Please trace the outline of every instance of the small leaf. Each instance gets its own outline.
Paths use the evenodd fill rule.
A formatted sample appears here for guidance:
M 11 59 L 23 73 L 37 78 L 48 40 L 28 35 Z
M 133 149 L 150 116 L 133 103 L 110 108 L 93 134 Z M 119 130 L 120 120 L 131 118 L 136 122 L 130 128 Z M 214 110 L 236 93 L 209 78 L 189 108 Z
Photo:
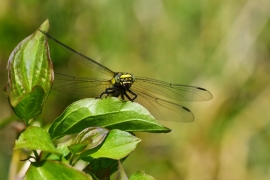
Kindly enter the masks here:
M 114 129 L 110 131 L 110 132 L 102 145 L 97 149 L 86 151 L 80 155 L 85 159 L 85 160 L 101 158 L 109 158 L 117 160 L 119 160 L 125 157 L 131 153 L 136 147 L 141 140 L 127 132 L 115 129 Z
M 93 175 L 99 179 L 100 180 L 105 180 L 109 179 L 109 178 L 113 173 L 117 171 L 118 167 L 118 160 L 115 160 L 107 158 L 98 158 L 100 159 L 95 159 L 91 160 L 89 164 L 83 169 L 83 171 L 93 176 Z M 122 162 L 123 162 L 125 158 L 123 159 L 119 160 Z
M 142 171 L 138 171 L 132 175 L 129 179 L 130 180 L 155 180 L 152 176 L 148 175 L 147 175 Z
M 24 120 L 28 125 L 30 119 L 31 119 L 42 113 L 42 107 L 46 99 L 50 92 L 52 84 L 53 76 L 52 62 L 49 55 L 49 51 L 47 42 L 46 37 L 42 35 L 39 31 L 37 31 L 26 38 L 20 43 L 17 46 L 12 53 L 9 58 L 7 67 L 8 73 L 8 83 L 6 87 L 6 90 L 9 96 L 9 100 L 10 104 L 17 116 Z M 47 32 L 49 28 L 49 23 L 47 19 L 41 26 L 40 29 Z
M 69 147 L 72 143 L 72 140 L 70 140 L 65 142 L 64 142 L 57 145 L 56 149 L 58 153 L 62 154 L 62 157 L 60 157 L 54 154 L 48 154 L 50 155 L 45 158 L 48 160 L 61 160 L 62 162 L 66 160 L 64 158 L 68 156 L 70 154 L 70 150 L 68 149 L 68 145 Z
M 56 149 L 54 146 L 54 145 L 51 140 L 50 135 L 43 129 L 39 127 L 33 126 L 29 126 L 22 132 L 19 138 L 15 143 L 15 145 L 14 149 L 23 148 L 24 148 L 32 150 L 39 150 L 52 153 L 59 155 L 61 155 Z
M 70 105 L 66 109 L 53 123 L 49 130 L 52 138 L 54 139 L 70 134 L 78 133 L 87 127 L 91 127 L 95 126 L 100 127 L 105 127 L 109 129 L 118 129 L 131 132 L 138 131 L 150 132 L 163 133 L 170 132 L 170 129 L 159 124 L 154 118 L 144 107 L 137 103 L 128 101 L 123 101 L 116 98 L 95 99 L 87 98 L 75 102 Z
M 75 143 L 69 146 L 70 151 L 74 154 L 90 149 L 94 148 L 102 143 L 105 138 L 109 132 L 107 129 L 99 127 L 90 127 L 85 129 L 80 133 L 79 133 L 75 140 Z
M 92 180 L 91 176 L 70 166 L 66 164 L 64 164 L 58 161 L 42 161 L 38 162 L 33 162 L 29 168 L 26 174 L 24 179 L 27 180 Z

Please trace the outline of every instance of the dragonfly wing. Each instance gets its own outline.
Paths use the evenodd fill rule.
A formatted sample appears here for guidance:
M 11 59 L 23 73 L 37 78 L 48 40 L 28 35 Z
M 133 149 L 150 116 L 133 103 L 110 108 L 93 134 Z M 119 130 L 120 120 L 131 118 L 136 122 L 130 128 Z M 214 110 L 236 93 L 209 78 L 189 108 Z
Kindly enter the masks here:
M 80 96 L 85 97 L 91 97 L 95 98 L 100 96 L 102 92 L 104 92 L 107 88 L 111 86 L 111 84 L 109 80 L 99 79 L 98 78 L 80 77 L 71 76 L 58 73 L 54 73 L 54 80 L 52 89 L 61 92 L 68 94 Z
M 102 73 L 112 76 L 115 74 L 114 72 L 105 66 L 86 56 L 79 52 L 64 44 L 50 35 L 45 32 L 41 30 L 38 30 L 42 33 L 48 38 L 52 40 L 62 47 L 62 49 L 75 59 L 81 63 Z
M 170 102 L 160 98 L 155 97 L 145 91 L 139 89 L 133 88 L 132 89 L 139 96 L 134 100 L 137 102 L 149 110 L 149 111 L 156 119 L 160 120 L 177 121 L 186 122 L 190 122 L 194 120 L 194 116 L 190 110 L 178 104 Z
M 212 94 L 207 90 L 203 88 L 192 86 L 176 84 L 169 83 L 162 81 L 149 78 L 141 77 L 136 77 L 135 81 L 132 86 L 141 91 L 146 91 L 150 93 L 151 94 L 156 94 L 165 98 L 166 99 L 167 98 L 178 101 L 204 101 L 209 100 L 213 98 Z

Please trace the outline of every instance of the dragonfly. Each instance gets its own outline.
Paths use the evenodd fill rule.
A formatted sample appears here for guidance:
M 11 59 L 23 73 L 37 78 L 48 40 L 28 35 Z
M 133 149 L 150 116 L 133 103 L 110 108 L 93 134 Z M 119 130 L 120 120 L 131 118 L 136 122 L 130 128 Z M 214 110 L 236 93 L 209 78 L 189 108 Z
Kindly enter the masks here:
M 127 72 L 115 72 L 103 65 L 66 45 L 42 30 L 38 30 L 48 38 L 54 41 L 64 49 L 71 53 L 73 57 L 81 63 L 110 77 L 110 79 L 104 79 L 89 77 L 80 77 L 58 73 L 55 72 L 53 85 L 52 89 L 66 94 L 77 95 L 85 97 L 101 98 L 105 96 L 117 97 L 123 100 L 127 100 L 138 103 L 145 107 L 157 120 L 164 120 L 186 122 L 190 122 L 194 120 L 194 115 L 189 109 L 179 104 L 180 101 L 204 101 L 211 100 L 213 97 L 209 91 L 203 88 L 194 86 L 185 85 L 170 83 L 146 77 L 135 76 L 131 73 Z

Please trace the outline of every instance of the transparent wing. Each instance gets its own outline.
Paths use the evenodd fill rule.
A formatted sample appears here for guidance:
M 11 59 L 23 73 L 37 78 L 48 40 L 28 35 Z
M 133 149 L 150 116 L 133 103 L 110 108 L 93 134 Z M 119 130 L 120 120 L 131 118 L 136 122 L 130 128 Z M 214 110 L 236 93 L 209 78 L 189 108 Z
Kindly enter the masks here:
M 154 96 L 142 90 L 135 87 L 134 91 L 138 96 L 135 100 L 135 102 L 137 102 L 146 108 L 155 118 L 159 120 L 189 122 L 193 121 L 194 120 L 194 116 L 190 110 L 178 104 L 170 102 Z
M 67 53 L 71 54 L 74 58 L 75 59 L 87 66 L 92 68 L 100 72 L 110 76 L 113 76 L 115 73 L 111 70 L 103 65 L 88 57 L 73 49 L 64 44 L 50 35 L 43 31 L 39 30 L 39 31 L 52 40 L 61 46 Z
M 54 73 L 54 80 L 52 89 L 61 92 L 68 94 L 80 96 L 85 97 L 91 97 L 95 98 L 100 96 L 102 92 L 104 92 L 107 88 L 111 86 L 111 84 L 109 80 L 100 79 L 96 78 L 84 77 L 78 77 L 66 75 L 58 73 Z
M 149 93 L 147 94 L 152 94 L 153 93 L 162 97 L 167 98 L 178 101 L 204 101 L 209 100 L 213 98 L 212 94 L 207 90 L 206 89 L 194 86 L 191 86 L 176 84 L 169 83 L 162 81 L 149 78 L 141 77 L 136 77 L 136 79 L 132 86 L 133 87 L 141 91 L 144 91 Z

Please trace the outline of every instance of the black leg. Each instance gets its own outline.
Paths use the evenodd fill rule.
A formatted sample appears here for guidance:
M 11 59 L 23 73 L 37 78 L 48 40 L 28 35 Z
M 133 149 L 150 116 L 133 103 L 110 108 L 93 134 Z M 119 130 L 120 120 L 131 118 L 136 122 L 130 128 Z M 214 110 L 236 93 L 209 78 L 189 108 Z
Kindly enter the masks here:
M 121 95 L 123 94 L 124 96 L 125 94 L 125 97 L 129 98 L 127 99 L 133 102 L 133 99 L 131 98 L 130 97 L 126 92 L 125 90 Z
M 99 98 L 102 98 L 103 95 L 106 94 L 106 91 L 105 91 L 101 93 Z
M 133 95 L 135 96 L 131 99 L 130 97 L 130 101 L 134 101 L 137 97 L 137 94 L 132 91 L 129 89 L 126 90 Z
M 124 95 L 126 93 L 121 93 L 121 99 L 124 100 L 125 100 Z
M 105 94 L 106 94 L 106 97 L 110 95 L 111 94 L 115 93 L 117 89 L 113 87 L 109 88 L 105 88 L 107 89 L 105 91 L 101 93 L 100 98 Z

